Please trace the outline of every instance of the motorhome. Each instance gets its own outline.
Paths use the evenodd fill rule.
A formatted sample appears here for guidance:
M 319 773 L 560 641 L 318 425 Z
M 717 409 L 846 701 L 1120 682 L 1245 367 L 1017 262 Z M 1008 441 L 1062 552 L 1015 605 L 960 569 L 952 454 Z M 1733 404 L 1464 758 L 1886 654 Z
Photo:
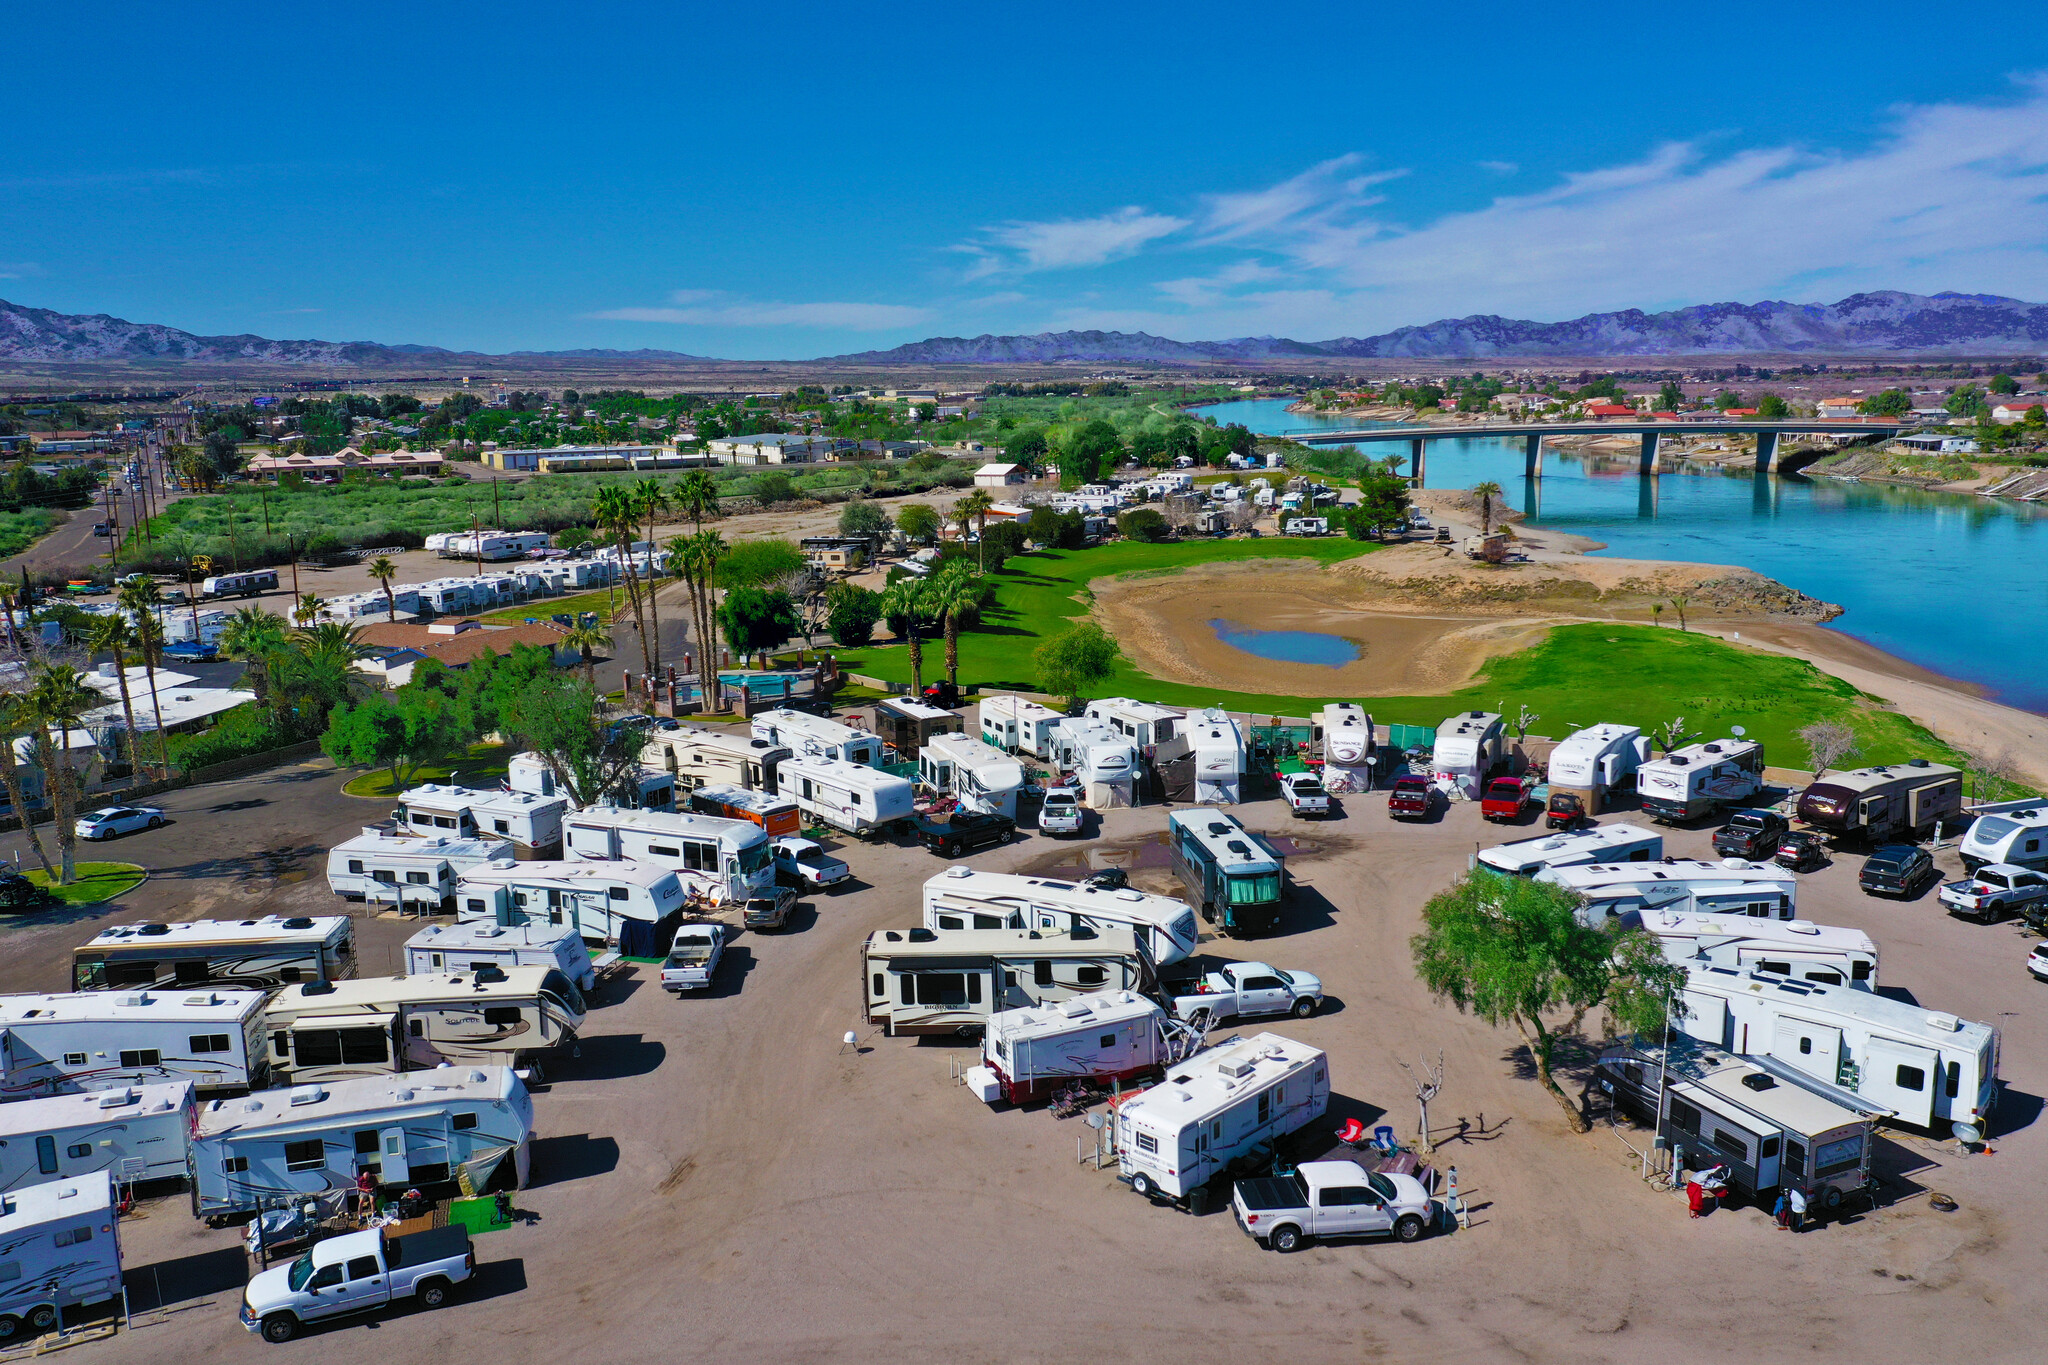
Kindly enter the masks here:
M 397 825 L 422 835 L 445 834 L 461 838 L 494 838 L 510 842 L 518 859 L 545 861 L 561 857 L 562 819 L 568 813 L 569 801 L 565 796 L 543 796 L 527 792 L 493 791 L 438 784 L 426 784 L 403 792 L 392 816 Z
M 1822 833 L 1837 837 L 1859 837 L 1873 844 L 1901 837 L 1930 837 L 1943 821 L 1961 816 L 1963 777 L 1961 769 L 1916 758 L 1902 764 L 1886 765 L 1833 774 L 1808 786 L 1798 800 L 1798 819 Z
M 0 1099 L 114 1089 L 157 1081 L 189 1081 L 200 1094 L 263 1087 L 270 1075 L 261 1019 L 266 996 L 257 990 L 188 989 L 0 996 Z
M 529 1174 L 533 1111 L 530 1095 L 511 1067 L 462 1067 L 395 1076 L 381 1075 L 306 1085 L 210 1103 L 200 1110 L 191 1140 L 195 1214 L 216 1222 L 300 1196 L 350 1189 L 365 1172 L 383 1189 L 397 1191 L 455 1183 L 480 1191 L 524 1187 Z
M 802 827 L 802 815 L 795 803 L 768 792 L 727 784 L 709 784 L 690 791 L 687 798 L 688 810 L 727 819 L 748 821 L 758 826 L 771 838 L 796 835 Z
M 871 765 L 834 759 L 805 756 L 784 761 L 777 769 L 780 796 L 813 818 L 850 834 L 865 835 L 911 818 L 914 813 L 914 786 L 907 778 L 895 777 Z
M 1241 782 L 1245 767 L 1245 746 L 1243 734 L 1235 719 L 1219 708 L 1212 707 L 1188 717 L 1186 733 L 1192 747 L 1195 771 L 1195 803 L 1209 805 L 1235 804 L 1240 800 Z
M 1061 713 L 1041 704 L 1011 695 L 1000 695 L 982 699 L 978 711 L 980 731 L 985 741 L 1008 752 L 1025 754 L 1042 759 L 1050 757 L 1049 737 L 1051 728 L 1063 718 Z
M 401 825 L 396 832 L 376 827 L 363 827 L 361 834 L 335 845 L 328 854 L 327 877 L 332 892 L 348 900 L 436 914 L 451 906 L 454 889 L 462 873 L 481 864 L 516 857 L 514 844 L 502 838 L 472 838 L 444 835 L 419 837 Z
M 486 529 L 478 531 L 449 535 L 443 541 L 438 551 L 442 558 L 491 562 L 524 558 L 529 551 L 549 548 L 550 536 L 543 532 L 513 532 Z
M 1109 991 L 1076 996 L 1055 1004 L 1000 1011 L 989 1017 L 983 1036 L 981 1065 L 966 1072 L 966 1083 L 987 1103 L 1000 1099 L 1020 1106 L 1046 1097 L 1058 1088 L 1079 1081 L 1104 1084 L 1155 1074 L 1172 1057 L 1172 1041 L 1183 1036 L 1157 1002 L 1133 991 Z
M 178 1081 L 124 1087 L 83 1094 L 67 1094 L 0 1105 L 0 1188 L 10 1195 L 22 1188 L 104 1172 L 124 1186 L 187 1177 L 186 1141 L 194 1104 L 191 1084 Z
M 2048 806 L 2033 802 L 2016 803 L 2019 808 L 1979 812 L 1960 842 L 1959 852 L 1965 872 L 1971 874 L 1987 864 L 2004 864 L 2039 870 L 2048 867 Z
M 1268 1032 L 1247 1039 L 1231 1038 L 1168 1069 L 1166 1080 L 1114 1109 L 1113 1137 L 1121 1175 L 1139 1195 L 1182 1200 L 1238 1161 L 1323 1117 L 1331 1093 L 1327 1060 L 1323 1051 Z
M 1468 799 L 1478 800 L 1486 777 L 1507 764 L 1510 758 L 1505 722 L 1499 714 L 1475 710 L 1457 714 L 1444 720 L 1437 729 L 1431 761 L 1432 773 L 1449 777 Z
M 1639 766 L 1637 773 L 1637 793 L 1641 810 L 1655 821 L 1685 822 L 1703 818 L 1726 808 L 1748 804 L 1765 787 L 1763 746 L 1758 742 L 1729 737 L 1685 747 Z
M 661 767 L 635 766 L 622 772 L 599 804 L 633 810 L 671 812 L 675 810 L 677 782 L 674 775 Z M 567 800 L 571 810 L 582 809 L 566 785 L 558 781 L 552 767 L 539 754 L 527 752 L 514 755 L 508 762 L 507 784 L 512 790 L 542 797 L 561 797 Z
M 1375 732 L 1373 718 L 1360 706 L 1348 703 L 1328 703 L 1313 717 L 1314 737 L 1320 742 L 1323 759 L 1323 782 L 1327 791 L 1337 794 L 1372 790 L 1375 782 Z
M 1082 792 L 1086 804 L 1096 809 L 1130 806 L 1136 798 L 1137 748 L 1107 722 L 1082 718 L 1066 718 L 1053 725 L 1048 734 L 1048 761 L 1061 771 L 1070 773 Z
M 1734 858 L 1717 861 L 1678 859 L 1549 865 L 1532 874 L 1536 880 L 1565 886 L 1587 900 L 1579 918 L 1593 924 L 1634 911 L 1657 909 L 1703 915 L 1731 915 L 1764 920 L 1792 920 L 1797 913 L 1798 876 L 1772 863 L 1750 863 Z
M 934 790 L 952 794 L 964 809 L 1016 818 L 1018 797 L 1026 781 L 1022 765 L 1008 754 L 978 738 L 961 733 L 935 734 L 918 752 L 919 774 L 922 781 Z
M 0 1203 L 0 1267 L 12 1272 L 0 1281 L 0 1323 L 12 1329 L 0 1344 L 13 1345 L 58 1326 L 67 1311 L 119 1298 L 124 1294 L 122 1256 L 114 1188 L 107 1172 L 95 1172 L 75 1178 L 41 1184 L 8 1193 Z
M 1569 793 L 1578 796 L 1587 815 L 1596 815 L 1607 809 L 1616 792 L 1635 787 L 1637 769 L 1650 758 L 1651 745 L 1637 726 L 1605 723 L 1577 730 L 1555 746 L 1548 761 L 1547 775 L 1552 794 Z
M 265 991 L 298 981 L 346 979 L 357 972 L 353 922 L 348 916 L 290 917 L 270 916 L 240 921 L 208 920 L 120 925 L 102 931 L 72 952 L 72 990 L 77 991 L 234 987 Z
M 476 970 L 390 976 L 290 987 L 272 1000 L 265 1013 L 273 1071 L 282 1085 L 426 1069 L 446 1064 L 523 1065 L 538 1054 L 573 1043 L 587 1011 L 583 996 L 566 974 L 552 966 L 485 966 Z
M 565 852 L 567 859 L 612 862 L 624 859 L 673 871 L 692 895 L 714 904 L 742 903 L 753 896 L 771 894 L 775 879 L 768 834 L 759 824 L 701 814 L 593 807 L 570 816 L 565 823 Z
M 1167 819 L 1174 871 L 1202 916 L 1232 936 L 1270 932 L 1278 927 L 1285 890 L 1284 860 L 1263 838 L 1247 830 L 1237 818 L 1210 810 L 1172 810 Z
M 476 973 L 487 967 L 539 966 L 558 970 L 582 992 L 589 993 L 597 982 L 594 964 L 586 945 L 573 926 L 534 924 L 512 926 L 478 922 L 423 927 L 404 944 L 406 974 Z
M 1623 926 L 1639 926 L 1659 938 L 1666 954 L 1674 963 L 1695 960 L 1718 966 L 1775 973 L 1800 980 L 1874 990 L 1878 980 L 1878 948 L 1867 934 L 1858 929 L 1819 925 L 1803 920 L 1752 919 L 1660 909 L 1645 909 L 1622 917 Z
M 552 861 L 546 862 L 507 862 L 502 860 L 466 872 L 457 889 L 459 922 L 487 921 L 510 926 L 526 924 L 568 925 L 589 941 L 618 944 L 622 952 L 629 951 L 660 922 L 681 911 L 688 900 L 678 876 L 667 867 L 631 862 Z
M 1195 911 L 1182 900 L 1147 894 L 1131 888 L 1112 889 L 1045 878 L 952 867 L 928 879 L 923 888 L 924 927 L 943 932 L 1006 928 L 1064 931 L 1083 926 L 1103 931 L 1118 926 L 1132 930 L 1155 967 L 1169 966 L 1193 954 L 1199 937 Z
M 875 734 L 831 719 L 785 708 L 776 708 L 756 715 L 751 719 L 752 737 L 789 749 L 792 754 L 812 759 L 826 759 L 871 766 L 883 762 L 883 740 Z
M 274 568 L 208 576 L 199 584 L 202 597 L 217 598 L 233 596 L 248 597 L 279 590 L 278 574 Z
M 674 773 L 678 788 L 686 791 L 709 785 L 729 785 L 767 793 L 776 792 L 776 765 L 792 756 L 791 747 L 764 738 L 723 731 L 686 727 L 671 731 L 651 732 L 642 751 L 642 762 Z
M 1763 1053 L 1824 1081 L 1844 1087 L 1916 1128 L 1953 1131 L 1966 1141 L 1981 1137 L 1996 1097 L 2000 1034 L 1993 1027 L 1864 990 L 1795 980 L 1783 975 L 1687 962 L 1680 1029 L 1698 1040 L 1743 1054 Z
M 977 1033 L 993 1013 L 1107 990 L 1148 991 L 1154 983 L 1146 956 L 1130 928 L 1102 930 L 1080 929 L 1059 933 L 1025 929 L 969 930 L 942 934 L 926 928 L 878 931 L 868 937 L 863 954 L 862 973 L 868 1023 L 889 1035 Z
M 873 704 L 874 730 L 896 755 L 899 762 L 912 762 L 922 746 L 934 737 L 962 731 L 965 721 L 953 712 L 908 696 L 883 699 Z
M 1514 841 L 1478 852 L 1473 867 L 1507 875 L 1532 877 L 1545 868 L 1600 863 L 1648 863 L 1663 858 L 1663 835 L 1628 824 L 1613 824 L 1555 833 Z
M 1189 717 L 1184 710 L 1124 698 L 1108 698 L 1089 702 L 1084 711 L 1087 718 L 1105 722 L 1131 741 L 1140 753 L 1186 730 Z

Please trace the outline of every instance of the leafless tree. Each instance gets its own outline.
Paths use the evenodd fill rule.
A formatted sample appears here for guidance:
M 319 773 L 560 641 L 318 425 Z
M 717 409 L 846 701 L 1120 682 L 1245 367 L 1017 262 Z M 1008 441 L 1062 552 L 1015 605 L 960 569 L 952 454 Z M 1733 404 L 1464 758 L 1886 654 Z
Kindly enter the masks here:
M 1967 753 L 1966 771 L 1971 779 L 1973 796 L 1977 800 L 1996 799 L 2018 782 L 2017 758 L 2009 746 L 1991 754 Z
M 1844 759 L 1855 755 L 1861 750 L 1856 735 L 1851 726 L 1839 721 L 1816 721 L 1797 731 L 1797 736 L 1808 749 L 1815 779 Z
M 1518 746 L 1524 742 L 1529 731 L 1541 718 L 1539 714 L 1534 712 L 1525 704 L 1521 704 L 1512 725 L 1516 733 Z
M 1673 718 L 1657 728 L 1654 733 L 1664 752 L 1668 755 L 1699 732 L 1688 727 L 1684 717 L 1680 715 Z
M 1441 1049 L 1434 1065 L 1424 1062 L 1412 1068 L 1405 1061 L 1398 1064 L 1411 1076 L 1419 1111 L 1419 1133 L 1416 1150 L 1425 1155 L 1433 1151 L 1433 1144 L 1430 1139 L 1429 1104 L 1440 1092 L 1444 1081 L 1444 1055 Z

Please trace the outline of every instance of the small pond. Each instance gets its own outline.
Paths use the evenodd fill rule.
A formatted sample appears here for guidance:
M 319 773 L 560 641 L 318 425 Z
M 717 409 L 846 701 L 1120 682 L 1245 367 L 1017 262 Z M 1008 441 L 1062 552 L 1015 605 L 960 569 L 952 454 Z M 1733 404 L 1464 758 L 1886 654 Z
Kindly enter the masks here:
M 1238 625 L 1218 618 L 1210 623 L 1218 639 L 1227 645 L 1255 656 L 1282 662 L 1339 667 L 1355 662 L 1362 652 L 1358 644 L 1340 636 L 1320 632 L 1268 630 Z

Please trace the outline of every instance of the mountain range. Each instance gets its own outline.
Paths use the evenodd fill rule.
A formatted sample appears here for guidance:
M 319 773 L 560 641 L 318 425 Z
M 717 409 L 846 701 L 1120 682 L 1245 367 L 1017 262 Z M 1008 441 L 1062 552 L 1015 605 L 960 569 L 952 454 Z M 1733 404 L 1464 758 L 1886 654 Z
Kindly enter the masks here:
M 888 349 L 819 358 L 818 364 L 903 365 L 1091 362 L 1199 365 L 1330 359 L 1673 356 L 1808 353 L 1823 355 L 1952 353 L 1995 354 L 2048 350 L 2048 306 L 1995 295 L 1880 291 L 1854 295 L 1833 304 L 1713 303 L 1653 314 L 1631 309 L 1550 323 L 1485 315 L 1446 319 L 1376 335 L 1306 342 L 1271 336 L 1184 342 L 1142 333 L 1075 331 L 1020 336 L 936 337 Z M 0 362 L 180 361 L 368 368 L 427 363 L 610 361 L 658 366 L 712 363 L 708 358 L 657 349 L 521 351 L 498 355 L 420 345 L 271 339 L 253 335 L 201 336 L 161 324 L 133 323 L 104 314 L 74 315 L 0 301 Z

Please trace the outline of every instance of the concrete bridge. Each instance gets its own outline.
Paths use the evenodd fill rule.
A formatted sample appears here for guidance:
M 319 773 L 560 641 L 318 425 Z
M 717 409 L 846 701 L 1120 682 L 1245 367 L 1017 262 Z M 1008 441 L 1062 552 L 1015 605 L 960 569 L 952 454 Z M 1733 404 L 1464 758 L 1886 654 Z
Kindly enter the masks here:
M 1411 461 L 1411 477 L 1417 487 L 1423 486 L 1426 444 L 1431 441 L 1479 438 L 1521 437 L 1525 443 L 1525 478 L 1541 479 L 1541 444 L 1546 437 L 1588 435 L 1638 435 L 1640 442 L 1640 474 L 1646 477 L 1659 473 L 1659 444 L 1662 436 L 1682 434 L 1745 434 L 1757 437 L 1757 475 L 1771 474 L 1781 436 L 1816 434 L 1896 435 L 1918 423 L 1869 419 L 1816 420 L 1810 418 L 1766 421 L 1754 420 L 1676 422 L 1668 421 L 1602 421 L 1546 423 L 1481 423 L 1425 428 L 1413 426 L 1348 430 L 1321 428 L 1282 431 L 1278 434 L 1305 445 L 1362 445 L 1407 442 Z

